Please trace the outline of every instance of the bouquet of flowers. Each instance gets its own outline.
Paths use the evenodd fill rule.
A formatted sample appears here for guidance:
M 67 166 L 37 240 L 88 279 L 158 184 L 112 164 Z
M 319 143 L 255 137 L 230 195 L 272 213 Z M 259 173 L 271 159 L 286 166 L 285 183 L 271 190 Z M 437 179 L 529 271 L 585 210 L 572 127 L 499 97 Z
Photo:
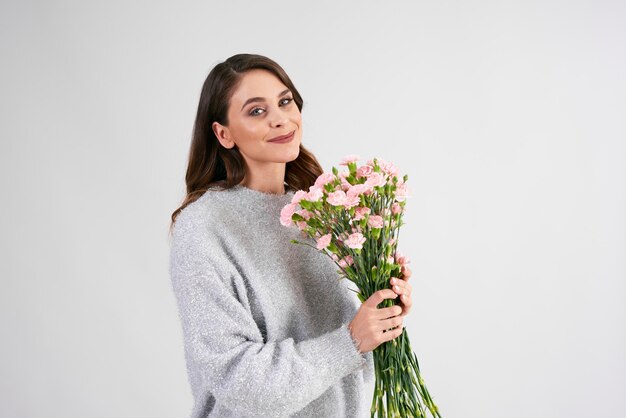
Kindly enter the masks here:
M 334 166 L 331 173 L 322 173 L 308 191 L 300 190 L 295 193 L 291 202 L 281 210 L 281 225 L 290 226 L 295 223 L 304 236 L 312 237 L 316 242 L 315 246 L 296 240 L 290 242 L 308 245 L 328 255 L 339 267 L 339 274 L 356 284 L 359 290 L 357 296 L 362 303 L 375 292 L 389 286 L 389 277 L 400 277 L 402 268 L 409 260 L 397 251 L 399 233 L 408 191 L 406 183 L 408 176 L 399 178 L 397 168 L 391 163 L 376 158 L 357 168 L 358 155 L 348 155 L 339 163 L 349 169 L 340 173 Z M 421 377 L 417 358 L 412 351 L 408 335 L 404 330 L 401 335 L 376 347 L 373 352 L 375 368 L 375 387 L 370 416 L 426 417 L 426 409 L 434 417 L 442 418 Z M 396 303 L 395 299 L 385 299 L 381 304 L 388 308 Z

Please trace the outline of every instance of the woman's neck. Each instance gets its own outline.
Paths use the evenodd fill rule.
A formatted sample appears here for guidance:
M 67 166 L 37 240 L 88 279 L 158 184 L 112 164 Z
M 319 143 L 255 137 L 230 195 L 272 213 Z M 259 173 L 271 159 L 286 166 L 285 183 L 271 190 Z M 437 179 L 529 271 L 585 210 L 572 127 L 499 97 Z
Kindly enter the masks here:
M 285 186 L 284 182 L 286 165 L 285 163 L 275 163 L 273 164 L 266 164 L 260 167 L 252 167 L 248 166 L 244 178 L 239 184 L 254 190 L 266 193 L 275 194 L 285 194 Z

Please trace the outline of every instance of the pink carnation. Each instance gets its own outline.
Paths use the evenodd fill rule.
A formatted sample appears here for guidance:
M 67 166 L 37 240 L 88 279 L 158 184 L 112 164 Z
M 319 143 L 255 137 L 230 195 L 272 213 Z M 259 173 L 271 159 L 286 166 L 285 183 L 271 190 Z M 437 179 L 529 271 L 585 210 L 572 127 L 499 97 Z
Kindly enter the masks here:
M 331 233 L 324 235 L 317 239 L 317 248 L 318 250 L 322 250 L 327 247 L 330 244 L 332 235 Z
M 364 219 L 365 215 L 369 214 L 371 211 L 371 209 L 367 207 L 359 207 L 355 208 L 355 214 L 354 218 L 355 220 L 359 220 Z
M 410 259 L 408 257 L 397 251 L 396 250 L 395 257 L 396 263 L 400 264 L 401 266 L 405 266 L 410 263 Z
M 350 248 L 357 249 L 362 249 L 362 246 L 366 239 L 362 234 L 357 232 L 350 235 L 349 235 L 348 239 L 343 243 Z
M 398 182 L 396 186 L 395 197 L 396 200 L 400 202 L 405 201 L 406 197 L 410 196 L 409 195 L 408 189 L 406 183 L 402 182 Z
M 346 197 L 346 201 L 344 203 L 344 207 L 349 209 L 349 208 L 357 206 L 360 204 L 360 197 L 357 195 L 352 195 L 348 194 Z
M 322 189 L 323 188 L 321 188 L 314 185 L 309 188 L 309 190 L 306 201 L 307 200 L 312 202 L 316 202 L 319 201 L 322 197 L 324 193 Z
M 322 173 L 316 180 L 314 185 L 320 188 L 324 188 L 322 187 L 329 183 L 330 183 L 335 180 L 335 178 L 334 174 L 330 173 Z
M 367 179 L 365 184 L 374 187 L 379 186 L 383 186 L 387 183 L 386 182 L 384 175 L 380 173 L 376 172 L 374 172 Z
M 294 213 L 296 208 L 296 204 L 294 203 L 290 203 L 283 207 L 280 214 L 280 221 L 283 226 L 291 226 L 292 224 L 292 216 Z
M 297 221 L 296 224 L 299 230 L 302 231 L 307 227 L 307 222 L 305 221 Z
M 349 164 L 347 163 L 352 163 L 357 162 L 360 158 L 360 156 L 353 154 L 349 154 L 351 155 L 346 155 L 339 164 L 339 165 L 346 166 Z
M 373 190 L 373 188 L 371 185 L 363 184 L 355 184 L 357 185 L 352 185 L 347 192 L 347 195 L 350 196 L 365 194 L 366 195 L 370 194 Z
M 357 169 L 356 176 L 357 178 L 362 177 L 367 177 L 373 173 L 373 171 L 372 167 L 368 165 L 363 165 L 365 166 L 362 166 Z
M 330 193 L 329 194 L 327 200 L 328 203 L 335 206 L 342 206 L 346 203 L 347 199 L 345 192 L 340 190 L 341 191 L 337 191 Z
M 396 215 L 402 212 L 402 208 L 400 204 L 396 202 L 394 202 L 392 206 L 391 211 L 393 215 Z
M 368 219 L 367 224 L 372 228 L 378 229 L 383 227 L 383 220 L 382 216 L 376 215 L 371 215 Z
M 381 169 L 381 171 L 390 176 L 397 176 L 398 174 L 398 169 L 390 162 L 388 162 L 382 159 L 378 159 L 377 161 Z
M 346 268 L 347 266 L 352 265 L 354 264 L 353 259 L 350 255 L 348 255 L 346 256 L 337 263 L 343 268 Z
M 294 195 L 292 198 L 291 203 L 298 203 L 303 199 L 307 200 L 306 199 L 308 195 L 308 194 L 306 191 L 302 190 L 298 190 Z

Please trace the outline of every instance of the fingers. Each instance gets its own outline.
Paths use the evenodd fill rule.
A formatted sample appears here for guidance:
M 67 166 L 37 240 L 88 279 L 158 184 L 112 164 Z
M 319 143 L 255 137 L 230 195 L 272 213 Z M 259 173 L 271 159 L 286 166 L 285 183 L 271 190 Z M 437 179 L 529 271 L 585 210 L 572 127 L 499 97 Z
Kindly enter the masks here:
M 399 296 L 393 290 L 389 289 L 381 289 L 370 296 L 364 303 L 366 305 L 371 308 L 377 308 L 378 304 L 380 304 L 383 300 L 388 299 L 393 299 Z
M 377 324 L 378 329 L 381 331 L 387 331 L 392 329 L 403 324 L 403 320 L 404 318 L 400 316 L 394 316 L 394 317 L 379 321 Z
M 412 289 L 412 285 L 404 280 L 393 277 L 389 280 L 392 286 L 392 290 L 397 294 L 401 296 L 401 303 L 410 302 L 410 297 Z
M 413 302 L 412 304 L 412 299 L 411 297 L 406 295 L 402 295 L 401 303 L 403 307 L 403 312 L 400 316 L 405 316 L 410 312 Z
M 389 341 L 400 336 L 401 335 L 403 331 L 403 327 L 402 326 L 398 326 L 398 327 L 390 331 L 384 332 L 383 334 L 382 341 L 385 342 Z
M 402 275 L 404 280 L 408 280 L 411 275 L 412 275 L 412 271 L 406 265 L 401 267 L 401 275 Z
M 402 334 L 403 330 L 402 324 L 403 318 L 403 306 L 396 304 L 391 306 L 378 308 L 378 305 L 386 299 L 393 299 L 399 296 L 392 290 L 387 288 L 375 292 L 362 304 L 350 325 L 349 329 L 353 337 L 361 341 L 359 348 L 361 352 L 371 351 L 381 344 L 396 338 Z
M 397 316 L 401 314 L 403 311 L 402 307 L 399 305 L 395 305 L 390 307 L 384 308 L 379 308 L 377 318 L 384 319 Z
M 398 294 L 401 295 L 409 295 L 412 289 L 412 285 L 405 280 L 393 277 L 390 278 L 390 283 L 392 286 L 392 290 Z
M 411 292 L 412 290 L 412 285 L 406 281 L 406 279 L 391 277 L 390 280 L 390 284 L 392 285 L 392 289 L 396 294 L 400 295 L 400 304 L 403 308 L 402 316 L 406 316 L 409 312 L 411 308 L 412 304 Z

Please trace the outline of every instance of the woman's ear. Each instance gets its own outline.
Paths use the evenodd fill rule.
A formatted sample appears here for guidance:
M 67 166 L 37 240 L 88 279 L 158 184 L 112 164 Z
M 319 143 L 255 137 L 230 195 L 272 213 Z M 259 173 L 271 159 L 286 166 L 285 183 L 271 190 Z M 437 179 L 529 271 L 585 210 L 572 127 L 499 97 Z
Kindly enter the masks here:
M 213 122 L 212 127 L 214 133 L 216 137 L 220 143 L 223 147 L 228 149 L 232 148 L 235 144 L 231 138 L 230 133 L 228 127 L 224 126 L 217 122 Z

